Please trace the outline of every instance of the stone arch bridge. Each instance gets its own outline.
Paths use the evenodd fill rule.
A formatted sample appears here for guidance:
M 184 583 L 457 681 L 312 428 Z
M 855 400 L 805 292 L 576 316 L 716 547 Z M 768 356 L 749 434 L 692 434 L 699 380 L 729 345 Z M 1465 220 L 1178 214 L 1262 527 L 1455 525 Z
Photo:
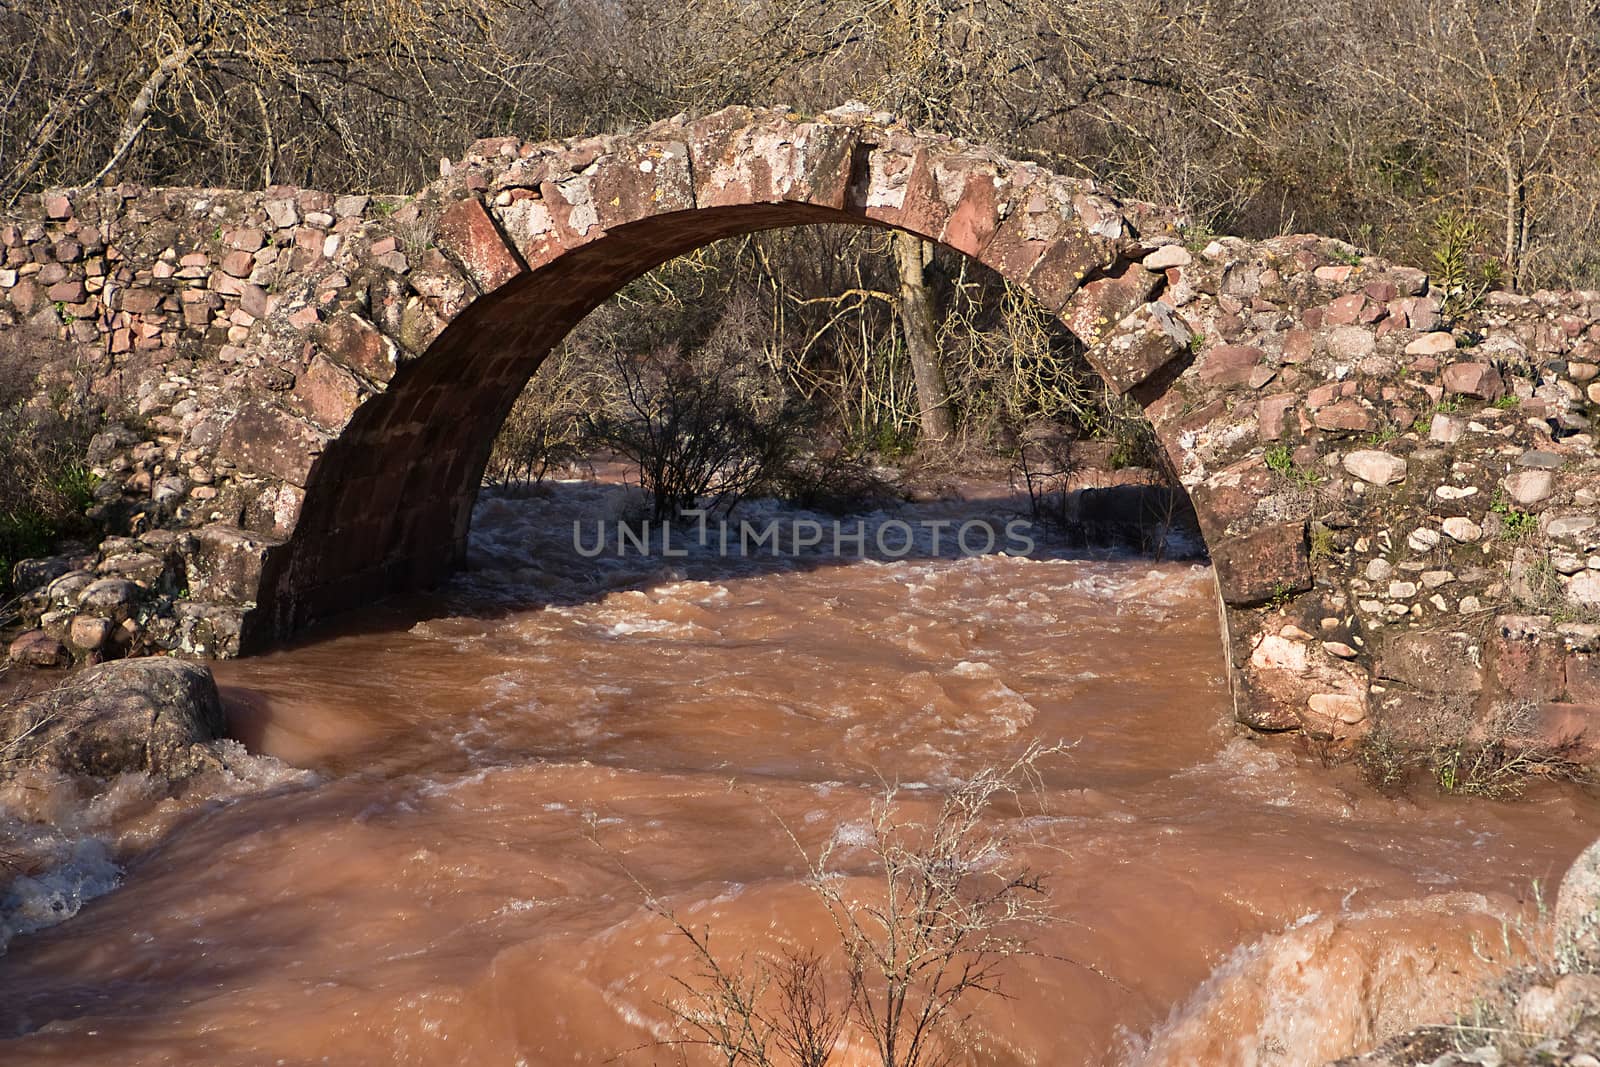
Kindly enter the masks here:
M 1414 733 L 1445 712 L 1476 721 L 1516 706 L 1523 728 L 1561 736 L 1600 726 L 1600 469 L 1590 422 L 1600 404 L 1600 293 L 1491 294 L 1474 319 L 1451 323 L 1429 275 L 1312 235 L 1186 246 L 1172 213 L 853 106 L 813 117 L 745 107 L 562 144 L 486 139 L 414 197 L 347 195 L 280 187 L 258 192 L 130 187 L 50 191 L 3 219 L 0 327 L 60 342 L 108 402 L 127 406 L 132 430 L 104 433 L 91 449 L 106 512 L 124 525 L 91 559 L 23 564 L 17 574 L 41 633 L 21 642 L 25 657 L 61 641 L 81 657 L 164 647 L 221 656 L 257 649 L 345 606 L 441 580 L 464 553 L 473 501 L 497 427 L 540 360 L 584 315 L 637 275 L 715 239 L 776 227 L 841 222 L 907 230 L 973 257 L 1031 293 L 1082 341 L 1100 374 L 1143 406 L 1191 495 L 1216 568 L 1237 717 L 1253 726 L 1351 738 L 1379 724 Z

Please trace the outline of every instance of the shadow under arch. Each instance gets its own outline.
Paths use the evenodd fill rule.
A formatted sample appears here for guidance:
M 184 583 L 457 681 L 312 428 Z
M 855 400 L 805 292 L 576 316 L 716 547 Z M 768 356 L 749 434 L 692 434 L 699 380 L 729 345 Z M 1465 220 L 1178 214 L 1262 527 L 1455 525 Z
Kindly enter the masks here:
M 667 262 L 719 240 L 773 229 L 831 223 L 908 230 L 960 253 L 936 235 L 868 220 L 849 212 L 795 203 L 719 207 L 650 217 L 609 230 L 603 238 L 567 252 L 540 269 L 523 273 L 473 302 L 448 324 L 421 358 L 402 364 L 384 390 L 362 405 L 313 466 L 298 523 L 264 578 L 262 604 L 272 609 L 269 638 L 279 638 L 352 604 L 441 582 L 465 557 L 472 510 L 495 437 L 519 394 L 550 352 L 590 313 L 632 281 Z

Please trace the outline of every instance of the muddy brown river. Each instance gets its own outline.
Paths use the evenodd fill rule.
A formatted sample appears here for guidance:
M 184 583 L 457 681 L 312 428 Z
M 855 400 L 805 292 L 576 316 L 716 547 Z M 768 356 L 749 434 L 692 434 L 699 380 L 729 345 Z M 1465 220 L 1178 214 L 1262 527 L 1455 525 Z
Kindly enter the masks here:
M 0 966 L 0 1064 L 712 1064 L 702 1050 L 673 1047 L 667 1001 L 696 968 L 684 940 L 644 903 L 647 890 L 733 959 L 814 946 L 828 968 L 839 962 L 838 938 L 807 882 L 803 855 L 831 845 L 846 882 L 873 878 L 865 824 L 888 782 L 915 813 L 984 767 L 1007 762 L 1034 740 L 1073 746 L 1045 763 L 1036 811 L 997 807 L 990 819 L 1013 820 L 1014 861 L 1043 870 L 1055 921 L 1001 971 L 1003 995 L 974 996 L 958 1062 L 982 1064 L 1318 1064 L 1470 995 L 1471 985 L 1516 947 L 1518 925 L 1600 827 L 1595 803 L 1577 790 L 1543 789 L 1516 803 L 1380 795 L 1284 742 L 1248 738 L 1230 726 L 1212 575 L 1203 565 L 1053 552 L 842 561 L 814 551 L 795 559 L 584 555 L 573 548 L 572 521 L 624 511 L 618 487 L 563 482 L 542 499 L 481 501 L 470 570 L 437 595 L 369 610 L 288 650 L 217 667 L 238 740 L 229 774 L 213 774 L 174 799 L 133 778 L 86 805 L 66 783 L 33 779 L 0 797 L 10 818 L 54 817 L 78 841 L 75 918 L 14 937 Z M 847 1034 L 833 1063 L 875 1064 L 859 1035 Z M 924 507 L 946 518 L 984 511 L 982 502 Z

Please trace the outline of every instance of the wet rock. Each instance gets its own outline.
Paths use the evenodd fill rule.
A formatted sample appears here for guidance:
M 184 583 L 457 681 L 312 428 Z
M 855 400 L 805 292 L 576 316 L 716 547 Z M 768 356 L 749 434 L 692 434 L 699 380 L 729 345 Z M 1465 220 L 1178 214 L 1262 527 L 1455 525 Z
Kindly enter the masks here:
M 1600 965 L 1600 841 L 1596 841 L 1585 850 L 1572 865 L 1562 880 L 1552 918 L 1556 943 L 1576 955 Z
M 1366 700 L 1360 695 L 1345 693 L 1317 693 L 1308 697 L 1307 704 L 1310 711 L 1315 715 L 1323 719 L 1336 721 L 1348 726 L 1358 724 L 1365 720 L 1367 713 Z
M 1570 1033 L 1585 1014 L 1600 1011 L 1600 974 L 1568 974 L 1557 979 L 1553 986 L 1537 985 L 1523 992 L 1516 1005 L 1514 1015 L 1519 1026 L 1526 1032 L 1547 1036 L 1560 1037 Z
M 42 630 L 33 630 L 23 634 L 11 642 L 8 651 L 8 661 L 14 665 L 39 668 L 53 668 L 69 666 L 71 662 L 71 655 L 61 641 Z
M 26 737 L 16 751 L 13 765 L 45 767 L 68 773 L 104 777 L 126 772 L 145 771 L 172 779 L 184 778 L 212 764 L 203 743 L 220 737 L 226 727 L 220 697 L 209 670 L 198 664 L 155 658 L 109 662 L 80 672 L 55 690 L 26 705 L 6 711 L 0 719 L 0 736 Z
M 82 609 L 119 621 L 130 616 L 141 590 L 133 582 L 119 578 L 102 578 L 88 584 L 78 596 L 78 606 Z
M 71 558 L 62 556 L 38 559 L 23 559 L 14 566 L 12 573 L 13 591 L 19 595 L 24 595 L 42 587 L 74 569 L 75 563 Z

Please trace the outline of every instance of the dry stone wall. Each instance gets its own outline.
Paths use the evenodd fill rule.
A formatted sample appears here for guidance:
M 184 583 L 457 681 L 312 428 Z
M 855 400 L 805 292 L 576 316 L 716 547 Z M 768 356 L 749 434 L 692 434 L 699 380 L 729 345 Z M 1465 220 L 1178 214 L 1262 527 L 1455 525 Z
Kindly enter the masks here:
M 90 553 L 19 566 L 34 631 L 12 653 L 22 659 L 90 658 L 162 649 L 226 656 L 259 648 L 347 605 L 439 581 L 463 555 L 472 501 L 499 421 L 544 356 L 586 313 L 639 273 L 718 238 L 779 226 L 839 221 L 909 230 L 974 257 L 1025 288 L 1080 338 L 1106 380 L 1142 403 L 1190 493 L 1216 566 L 1237 716 L 1252 727 L 1350 739 L 1381 725 L 1419 738 L 1446 713 L 1550 738 L 1600 733 L 1600 474 L 1591 420 L 1600 409 L 1600 293 L 1495 294 L 1467 315 L 1424 273 L 1314 235 L 1187 245 L 1174 212 L 1115 200 L 1096 187 L 851 106 L 815 117 L 739 108 L 620 135 L 549 144 L 484 140 L 415 197 L 371 197 L 275 187 L 262 192 L 132 188 L 58 191 L 26 203 L 0 226 L 0 328 L 71 340 L 76 356 L 47 375 L 85 380 L 122 421 L 95 440 L 90 459 L 102 480 L 96 510 L 114 535 Z

